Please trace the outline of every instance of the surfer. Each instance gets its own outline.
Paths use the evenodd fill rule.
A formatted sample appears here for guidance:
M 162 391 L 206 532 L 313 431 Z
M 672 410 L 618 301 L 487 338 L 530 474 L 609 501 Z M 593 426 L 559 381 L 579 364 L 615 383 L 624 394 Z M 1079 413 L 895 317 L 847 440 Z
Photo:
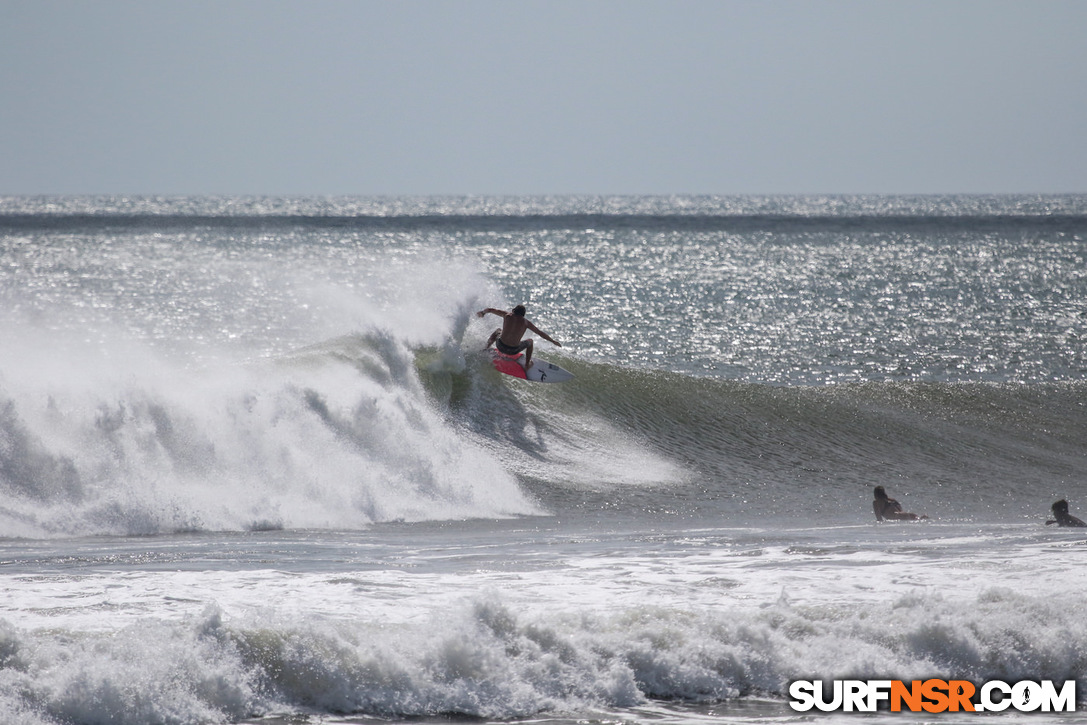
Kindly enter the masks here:
M 927 516 L 919 516 L 915 514 L 902 511 L 901 504 L 895 499 L 888 497 L 883 486 L 876 486 L 874 490 L 873 510 L 878 521 L 888 520 L 899 521 L 913 521 L 927 518 Z
M 1068 503 L 1065 498 L 1053 503 L 1051 509 L 1056 520 L 1046 520 L 1046 525 L 1056 524 L 1060 527 L 1087 527 L 1087 523 L 1076 517 L 1069 514 L 1069 507 Z
M 476 313 L 481 319 L 488 313 L 494 314 L 503 318 L 503 324 L 501 328 L 497 329 L 490 335 L 485 350 L 494 344 L 498 351 L 506 355 L 515 356 L 524 351 L 525 355 L 523 365 L 526 371 L 530 368 L 534 342 L 532 338 L 522 339 L 527 329 L 531 330 L 544 339 L 559 347 L 563 346 L 525 318 L 525 305 L 518 305 L 510 312 L 494 308 L 487 308 Z

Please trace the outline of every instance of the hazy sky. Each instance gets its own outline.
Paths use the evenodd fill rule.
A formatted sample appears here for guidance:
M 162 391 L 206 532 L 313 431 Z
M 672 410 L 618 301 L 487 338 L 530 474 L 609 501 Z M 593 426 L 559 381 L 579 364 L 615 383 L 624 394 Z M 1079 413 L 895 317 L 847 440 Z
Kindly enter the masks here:
M 0 194 L 126 193 L 137 194 L 491 194 L 1087 192 L 1087 1 L 859 0 L 738 0 L 358 1 L 194 0 L 0 0 Z

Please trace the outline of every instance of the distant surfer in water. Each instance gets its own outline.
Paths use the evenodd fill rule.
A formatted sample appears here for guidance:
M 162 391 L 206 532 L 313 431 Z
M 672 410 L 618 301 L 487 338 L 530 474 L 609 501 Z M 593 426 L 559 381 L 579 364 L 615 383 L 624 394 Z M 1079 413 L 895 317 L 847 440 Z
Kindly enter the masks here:
M 897 521 L 913 521 L 927 518 L 927 516 L 919 516 L 913 513 L 903 512 L 901 505 L 897 500 L 888 497 L 883 486 L 876 486 L 874 490 L 873 510 L 878 521 L 888 520 Z
M 503 326 L 493 332 L 489 338 L 485 350 L 494 344 L 497 350 L 506 355 L 515 356 L 524 351 L 525 355 L 523 365 L 526 371 L 530 368 L 534 345 L 533 338 L 522 339 L 527 329 L 531 330 L 544 339 L 559 347 L 563 345 L 536 327 L 532 322 L 525 318 L 526 311 L 524 305 L 518 305 L 510 312 L 494 308 L 487 308 L 476 313 L 481 319 L 488 313 L 494 314 L 503 318 Z
M 1046 525 L 1056 524 L 1060 527 L 1087 527 L 1087 523 L 1076 517 L 1069 514 L 1069 507 L 1068 503 L 1065 498 L 1053 503 L 1051 509 L 1056 520 L 1046 520 Z

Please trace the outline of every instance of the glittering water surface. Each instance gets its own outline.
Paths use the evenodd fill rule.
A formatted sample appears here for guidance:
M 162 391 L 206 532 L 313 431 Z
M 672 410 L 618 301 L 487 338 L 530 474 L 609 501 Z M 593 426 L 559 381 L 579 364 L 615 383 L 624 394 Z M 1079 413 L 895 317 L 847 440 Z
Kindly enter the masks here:
M 444 307 L 452 317 L 464 302 L 464 282 L 477 287 L 484 303 L 503 307 L 526 301 L 539 324 L 576 345 L 580 355 L 640 366 L 778 384 L 877 380 L 1000 381 L 1077 380 L 1087 367 L 1080 331 L 1087 311 L 1087 218 L 1082 197 L 900 197 L 717 199 L 699 198 L 384 200 L 195 199 L 7 200 L 0 207 L 35 220 L 10 239 L 6 254 L 7 282 L 0 291 L 11 311 L 68 306 L 67 315 L 48 324 L 86 329 L 124 312 L 122 324 L 161 341 L 231 341 L 252 349 L 281 351 L 303 339 L 318 341 L 347 326 L 367 324 L 375 312 Z M 55 213 L 53 226 L 41 222 L 43 209 Z
M 600 355 L 651 366 L 710 372 L 724 377 L 780 383 L 874 380 L 1027 380 L 1080 378 L 1087 364 L 1079 336 L 1087 309 L 1087 269 L 1084 238 L 1064 231 L 1034 230 L 1006 234 L 950 229 L 922 235 L 915 232 L 845 230 L 808 232 L 788 229 L 739 234 L 721 231 L 652 232 L 647 230 L 540 232 L 529 243 L 473 240 L 470 244 L 507 283 L 511 296 L 531 298 L 541 313 Z M 534 282 L 542 278 L 552 281 L 543 291 Z

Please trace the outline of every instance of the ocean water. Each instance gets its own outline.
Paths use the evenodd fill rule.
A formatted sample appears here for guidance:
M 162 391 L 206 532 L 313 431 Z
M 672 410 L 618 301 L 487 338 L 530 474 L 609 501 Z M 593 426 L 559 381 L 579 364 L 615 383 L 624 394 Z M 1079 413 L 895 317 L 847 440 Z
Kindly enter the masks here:
M 1051 502 L 1066 497 L 1074 514 L 1087 515 L 1087 197 L 431 198 L 0 198 L 0 722 L 20 725 L 417 722 L 642 723 L 922 722 L 921 715 L 796 714 L 787 704 L 788 683 L 798 679 L 1077 680 L 1081 711 L 1087 707 L 1087 531 L 1045 526 Z M 528 384 L 495 373 L 480 350 L 497 320 L 474 311 L 518 304 L 563 347 L 540 342 L 536 353 L 578 376 L 563 385 Z M 876 524 L 870 503 L 877 484 L 926 521 Z M 941 714 L 927 721 L 975 722 L 976 714 Z M 1046 719 L 1087 724 L 1078 711 Z M 995 722 L 1041 721 L 1005 712 Z

